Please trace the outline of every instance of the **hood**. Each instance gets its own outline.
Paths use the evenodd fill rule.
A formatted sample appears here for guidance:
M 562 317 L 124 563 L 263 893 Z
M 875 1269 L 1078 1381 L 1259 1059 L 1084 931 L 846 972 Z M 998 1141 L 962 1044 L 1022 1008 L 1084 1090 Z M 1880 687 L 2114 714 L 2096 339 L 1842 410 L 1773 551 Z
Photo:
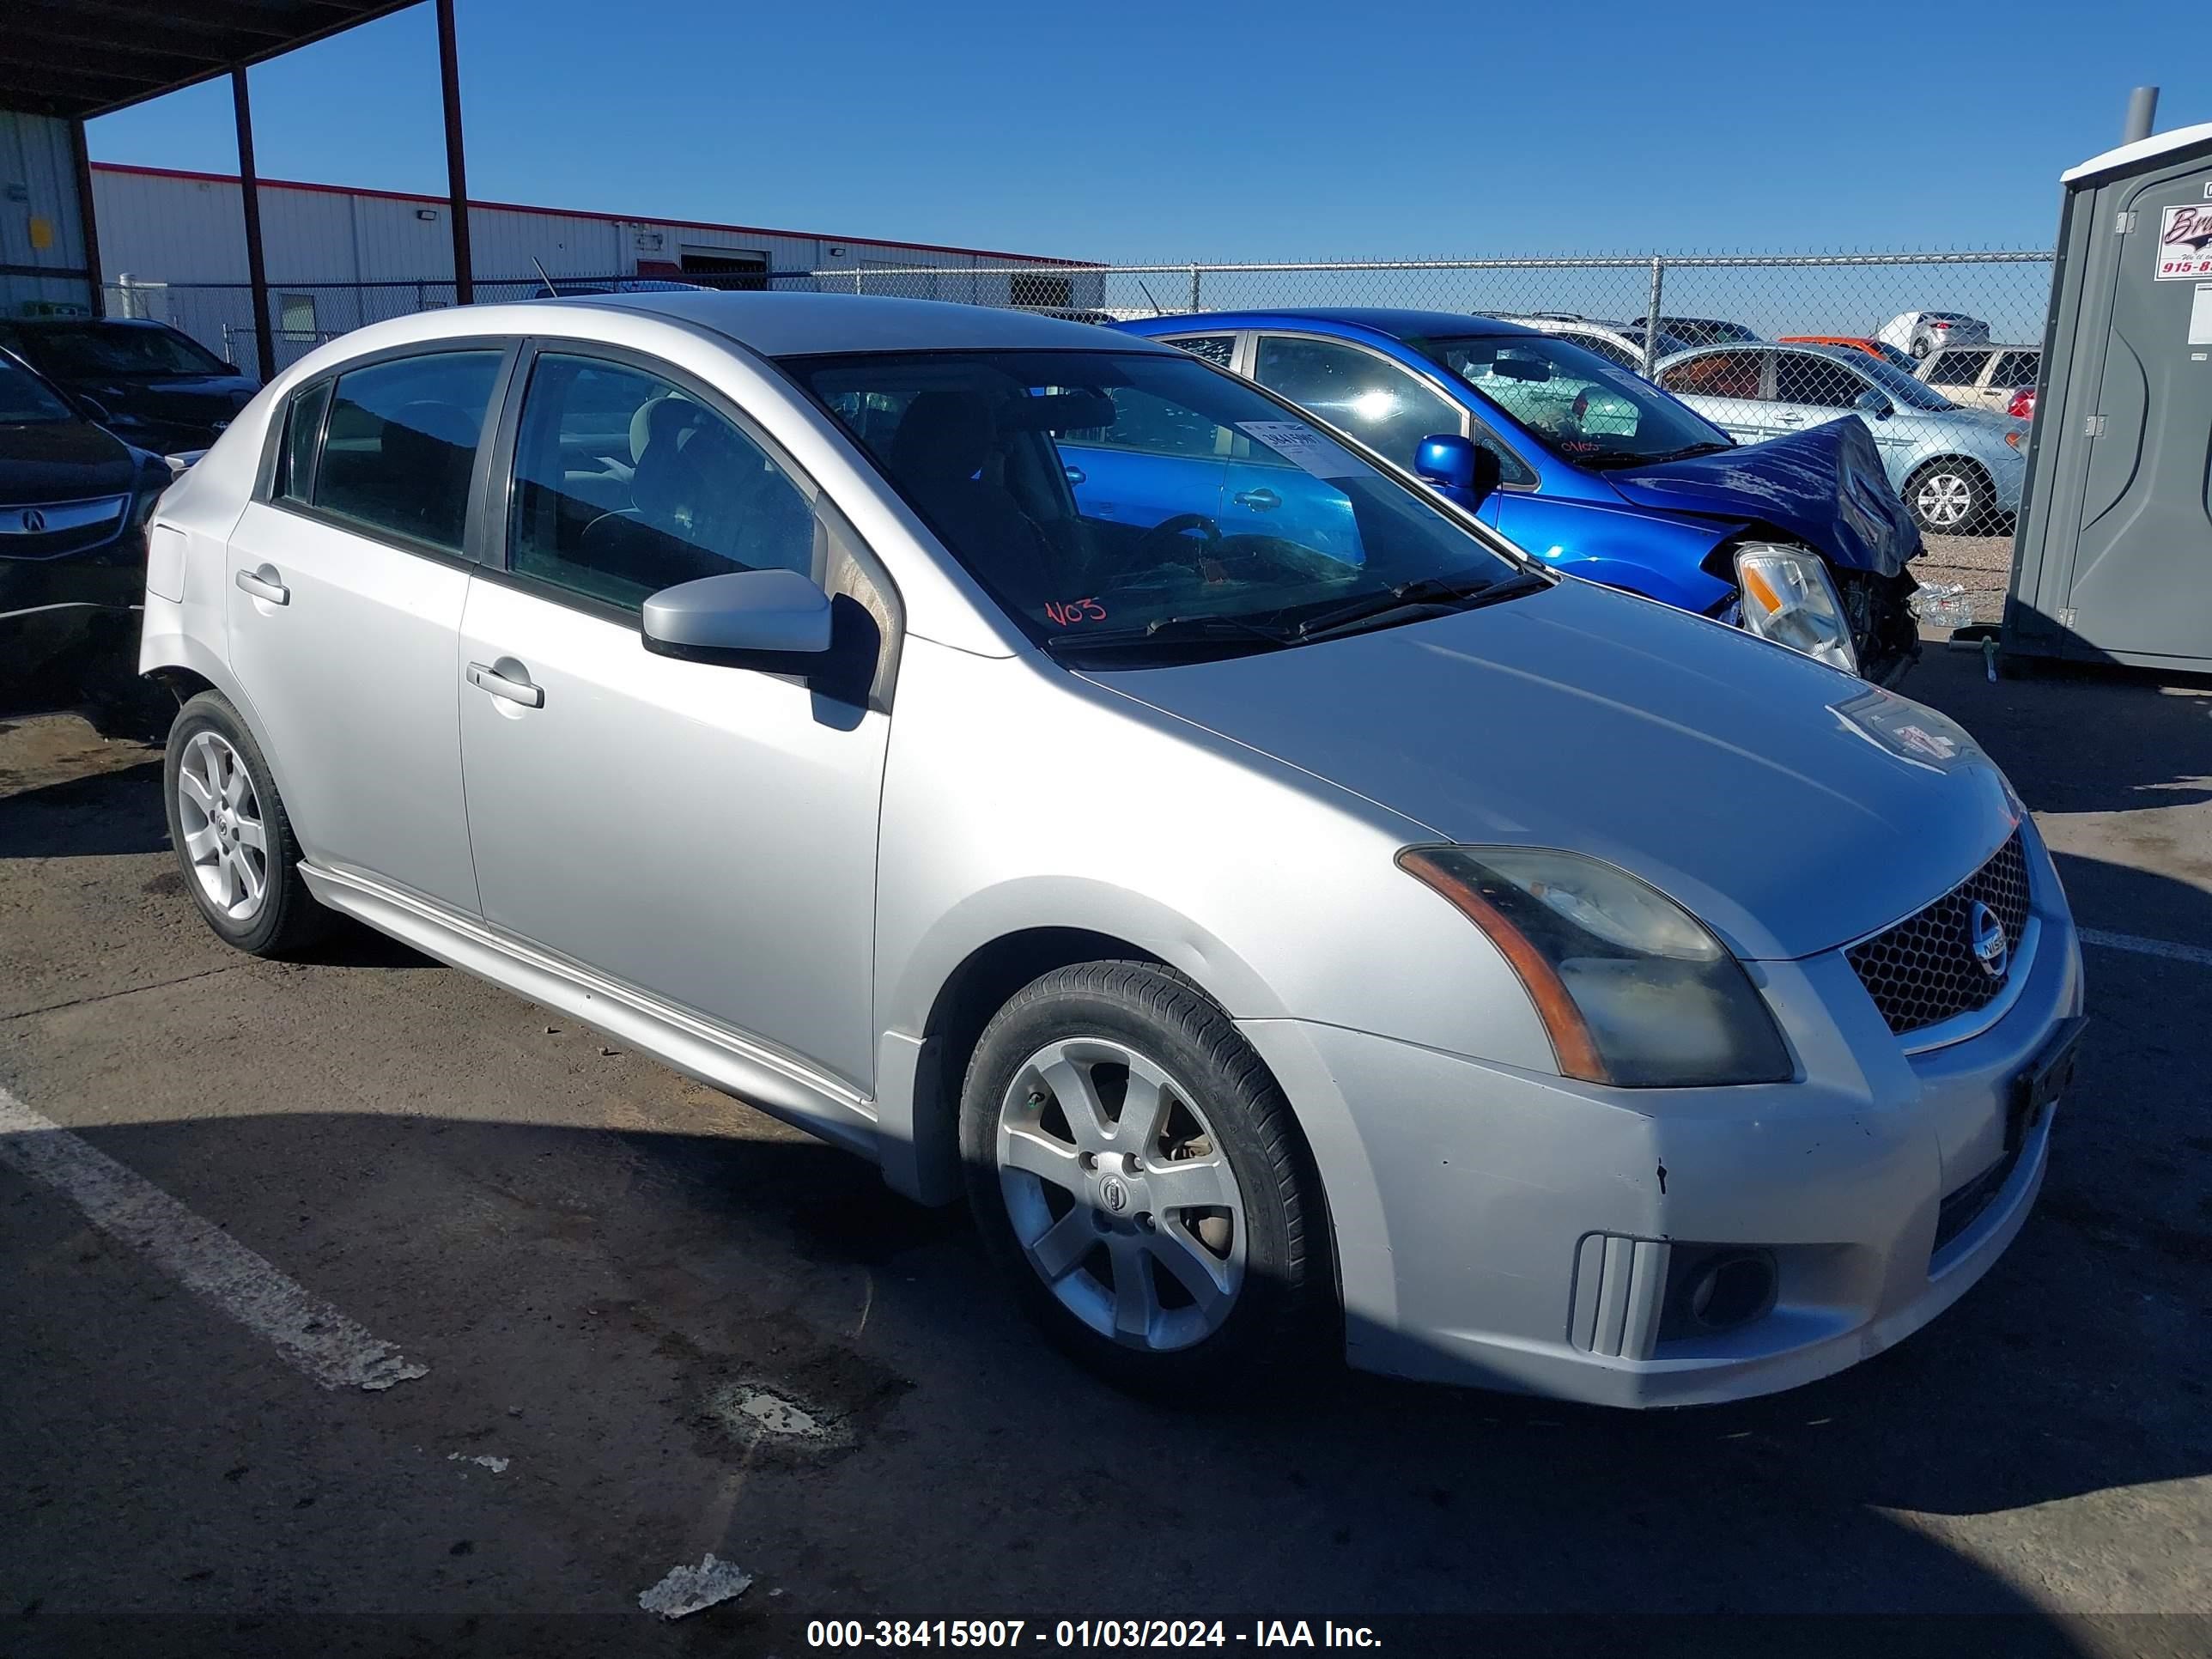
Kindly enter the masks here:
M 1849 415 L 1812 429 L 1715 453 L 1603 475 L 1626 500 L 1646 507 L 1760 520 L 1804 541 L 1839 567 L 1894 576 L 1922 549 L 1920 533 L 1887 478 L 1878 448 L 1863 421 Z
M 140 458 L 128 445 L 94 424 L 72 420 L 0 426 L 0 504 L 40 503 L 87 499 L 123 494 L 133 489 L 141 471 Z
M 250 403 L 258 388 L 253 381 L 238 374 L 123 379 L 76 378 L 64 382 L 71 391 L 94 398 L 113 418 L 112 424 L 128 434 L 137 429 L 160 433 L 165 442 L 172 436 L 197 436 L 204 447 Z
M 1644 878 L 1703 918 L 1741 957 L 1790 959 L 1826 950 L 1887 926 L 1948 891 L 1999 847 L 2019 819 L 2008 784 L 1966 735 L 1942 715 L 1754 637 L 1633 596 L 1569 578 L 1547 592 L 1438 619 L 1273 653 L 1170 667 L 1091 673 L 1094 682 L 1203 726 L 1388 807 L 1453 842 L 1559 848 L 1605 859 Z

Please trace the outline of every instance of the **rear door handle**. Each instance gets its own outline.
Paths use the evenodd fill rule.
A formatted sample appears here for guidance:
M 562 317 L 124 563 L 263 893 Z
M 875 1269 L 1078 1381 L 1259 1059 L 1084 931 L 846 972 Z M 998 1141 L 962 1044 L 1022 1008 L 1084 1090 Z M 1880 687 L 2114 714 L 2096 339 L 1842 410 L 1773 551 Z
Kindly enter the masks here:
M 255 572 L 240 568 L 235 574 L 235 584 L 240 590 L 255 598 L 278 606 L 289 605 L 289 590 L 281 580 L 279 574 L 273 566 L 264 563 Z
M 1794 413 L 1782 413 L 1776 417 L 1781 424 L 1794 426 L 1802 424 L 1807 417 L 1801 414 Z
M 473 662 L 467 665 L 466 678 L 471 684 L 492 695 L 529 708 L 539 708 L 544 705 L 544 695 L 543 689 L 521 678 L 501 672 L 494 665 Z
M 1236 493 L 1232 497 L 1234 504 L 1255 511 L 1272 511 L 1280 507 L 1283 499 L 1271 489 L 1262 488 Z

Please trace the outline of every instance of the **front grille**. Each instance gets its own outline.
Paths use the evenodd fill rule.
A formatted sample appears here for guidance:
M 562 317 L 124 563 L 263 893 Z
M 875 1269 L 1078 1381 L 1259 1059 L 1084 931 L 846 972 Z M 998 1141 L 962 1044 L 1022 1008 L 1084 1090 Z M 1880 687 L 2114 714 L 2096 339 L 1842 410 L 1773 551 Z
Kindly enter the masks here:
M 0 507 L 0 558 L 37 560 L 56 558 L 95 548 L 114 539 L 122 527 L 131 497 L 122 495 L 85 501 Z
M 1895 927 L 1846 951 L 1848 960 L 1893 1032 L 1904 1036 L 1985 1006 L 2002 989 L 2022 941 L 2028 909 L 2028 883 L 2024 847 L 2018 830 L 1966 881 Z M 1992 976 L 1975 957 L 1972 949 L 1970 919 L 1976 902 L 1988 907 L 2003 929 L 2008 949 L 2006 972 Z

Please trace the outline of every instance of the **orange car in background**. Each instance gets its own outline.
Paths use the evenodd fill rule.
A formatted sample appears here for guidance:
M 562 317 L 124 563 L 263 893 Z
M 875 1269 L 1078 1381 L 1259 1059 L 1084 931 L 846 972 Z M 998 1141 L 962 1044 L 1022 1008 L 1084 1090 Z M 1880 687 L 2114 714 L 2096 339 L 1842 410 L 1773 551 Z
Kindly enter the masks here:
M 1903 350 L 1871 337 L 1832 336 L 1778 336 L 1777 343 L 1796 343 L 1815 344 L 1856 349 L 1885 360 L 1908 374 L 1916 374 L 1919 366 L 1917 361 Z

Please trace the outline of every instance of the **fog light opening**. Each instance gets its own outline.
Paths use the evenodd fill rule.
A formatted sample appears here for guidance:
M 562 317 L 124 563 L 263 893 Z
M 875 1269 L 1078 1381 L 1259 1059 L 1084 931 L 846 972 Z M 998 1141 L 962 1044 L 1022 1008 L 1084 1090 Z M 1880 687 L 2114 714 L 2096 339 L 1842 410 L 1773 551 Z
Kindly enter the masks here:
M 1699 1266 L 1691 1277 L 1686 1301 L 1690 1318 L 1699 1329 L 1712 1334 L 1732 1329 L 1761 1316 L 1772 1308 L 1776 1293 L 1776 1273 L 1771 1257 L 1762 1252 L 1735 1252 L 1716 1255 Z

